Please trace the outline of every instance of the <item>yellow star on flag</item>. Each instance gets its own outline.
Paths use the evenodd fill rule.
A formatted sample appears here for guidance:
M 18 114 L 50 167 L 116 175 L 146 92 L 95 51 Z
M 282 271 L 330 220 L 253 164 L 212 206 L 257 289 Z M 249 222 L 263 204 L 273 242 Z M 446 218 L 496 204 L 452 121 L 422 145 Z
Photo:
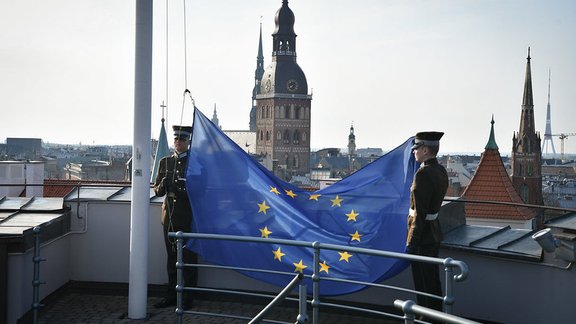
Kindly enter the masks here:
M 308 267 L 306 266 L 302 263 L 302 259 L 298 262 L 300 263 L 294 263 L 292 264 L 296 267 L 295 268 L 294 272 L 298 272 L 303 273 L 303 270 Z
M 281 261 L 282 256 L 283 256 L 286 254 L 281 252 L 281 248 L 279 246 L 278 249 L 275 251 L 273 251 L 275 261 L 276 260 Z
M 318 198 L 322 195 L 318 194 L 312 194 L 309 196 L 309 200 L 313 200 L 318 201 Z
M 348 217 L 347 221 L 354 220 L 352 221 L 357 221 L 356 217 L 360 214 L 358 213 L 354 213 L 356 212 L 352 209 L 350 213 L 344 215 L 348 216 Z
M 345 252 L 339 252 L 337 253 L 341 256 L 340 257 L 339 261 L 343 261 L 343 260 L 347 262 L 349 262 L 349 258 L 353 255 L 348 253 L 349 252 L 343 251 Z
M 263 212 L 265 215 L 267 210 L 267 209 L 271 208 L 265 204 L 267 203 L 264 200 L 263 202 L 258 204 L 259 208 L 259 209 L 258 213 Z
M 324 271 L 324 272 L 328 273 L 328 271 L 330 267 L 326 263 L 326 261 L 321 262 L 323 263 L 319 263 L 320 267 L 320 272 Z
M 280 195 L 280 193 L 276 187 L 269 187 L 271 188 L 270 191 L 271 192 L 275 193 L 276 195 Z
M 339 198 L 338 194 L 335 198 L 336 199 L 331 199 L 332 205 L 331 207 L 337 206 L 341 207 L 341 201 L 342 203 L 343 199 Z
M 261 233 L 261 237 L 264 238 L 268 238 L 269 235 L 273 233 L 272 232 L 268 230 L 267 226 L 265 226 L 264 229 L 259 229 Z
M 296 194 L 291 190 L 285 190 L 286 194 L 292 198 L 294 198 L 298 195 Z
M 356 229 L 356 232 L 352 234 L 348 234 L 352 237 L 351 240 L 351 241 L 355 241 L 355 240 L 360 242 L 360 237 L 364 235 L 361 234 L 360 235 Z

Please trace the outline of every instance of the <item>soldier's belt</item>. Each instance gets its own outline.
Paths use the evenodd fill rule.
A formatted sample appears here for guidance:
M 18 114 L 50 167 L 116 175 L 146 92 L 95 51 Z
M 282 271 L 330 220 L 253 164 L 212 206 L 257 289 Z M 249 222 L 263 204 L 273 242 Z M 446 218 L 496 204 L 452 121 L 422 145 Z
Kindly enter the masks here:
M 437 219 L 438 215 L 438 213 L 433 213 L 435 214 L 427 214 L 425 220 L 429 221 L 433 221 L 433 220 Z M 409 210 L 409 215 L 413 217 L 417 216 L 416 215 L 416 210 L 411 208 Z

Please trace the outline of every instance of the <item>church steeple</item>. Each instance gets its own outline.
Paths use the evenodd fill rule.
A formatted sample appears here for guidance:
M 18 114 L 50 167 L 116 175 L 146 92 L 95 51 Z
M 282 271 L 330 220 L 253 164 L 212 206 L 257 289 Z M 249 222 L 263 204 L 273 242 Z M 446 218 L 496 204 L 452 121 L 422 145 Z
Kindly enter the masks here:
M 211 120 L 214 125 L 221 129 L 221 127 L 219 123 L 219 120 L 217 114 L 216 103 L 214 103 L 214 105 L 213 116 Z
M 525 203 L 534 204 L 538 205 L 542 204 L 542 187 L 541 164 L 541 139 L 539 134 L 535 129 L 534 110 L 531 75 L 531 63 L 530 48 L 528 48 L 528 53 L 522 101 L 522 107 L 520 125 L 519 131 L 513 135 L 512 160 L 512 182 L 516 190 Z
M 356 152 L 356 146 L 355 141 L 354 128 L 353 124 L 351 124 L 350 131 L 348 138 L 348 152 L 349 156 L 355 156 Z
M 492 114 L 491 127 L 491 128 L 489 140 L 485 147 L 486 150 L 490 149 L 497 150 L 499 149 L 495 140 L 494 130 L 494 126 L 495 120 L 494 122 L 494 117 Z
M 519 140 L 526 138 L 530 141 L 535 139 L 530 135 L 535 134 L 534 111 L 533 97 L 532 86 L 530 55 L 530 48 L 528 48 L 528 52 L 526 68 L 525 77 L 523 96 L 522 101 L 522 113 L 520 127 L 518 137 Z
M 262 24 L 260 21 L 259 45 L 258 47 L 257 64 L 255 72 L 255 82 L 254 87 L 252 93 L 252 107 L 250 111 L 250 115 L 249 130 L 255 132 L 257 127 L 256 126 L 256 121 L 257 107 L 256 96 L 261 93 L 261 84 L 262 78 L 264 74 L 264 61 L 262 41 Z

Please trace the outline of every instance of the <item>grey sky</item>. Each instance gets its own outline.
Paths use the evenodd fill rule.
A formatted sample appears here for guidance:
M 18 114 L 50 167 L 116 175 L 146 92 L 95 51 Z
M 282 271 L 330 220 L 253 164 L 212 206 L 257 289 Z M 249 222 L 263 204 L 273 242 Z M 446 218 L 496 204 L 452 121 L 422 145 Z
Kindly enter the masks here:
M 350 124 L 354 123 L 358 147 L 378 147 L 391 149 L 419 130 L 440 130 L 446 132 L 440 150 L 452 152 L 482 152 L 488 139 L 491 118 L 494 113 L 496 139 L 502 155 L 510 154 L 512 134 L 519 127 L 527 48 L 531 47 L 536 129 L 544 135 L 549 67 L 552 72 L 551 96 L 553 133 L 576 132 L 576 62 L 576 1 L 496 0 L 395 1 L 383 0 L 317 0 L 313 1 L 293 0 L 289 4 L 296 17 L 298 62 L 306 74 L 309 88 L 313 89 L 311 139 L 313 148 L 346 147 Z M 0 90 L 3 105 L 0 121 L 0 142 L 7 137 L 39 137 L 48 142 L 96 144 L 132 144 L 134 88 L 134 1 L 101 0 L 97 1 L 54 0 L 50 1 L 0 0 Z M 155 1 L 152 136 L 158 136 L 161 116 L 160 103 L 168 101 L 168 124 L 191 123 L 192 109 L 190 103 L 183 104 L 183 92 L 186 87 L 191 91 L 198 107 L 211 118 L 215 103 L 223 129 L 247 129 L 256 61 L 260 15 L 262 19 L 264 58 L 266 67 L 270 62 L 274 16 L 282 0 L 260 0 L 233 1 L 214 0 L 210 1 L 186 1 L 187 25 L 187 86 L 184 75 L 183 1 L 170 1 L 168 16 L 165 1 Z M 169 22 L 168 50 L 169 82 L 166 96 L 166 15 Z M 565 141 L 565 152 L 576 153 L 575 135 Z M 555 138 L 556 151 L 560 151 L 560 142 Z

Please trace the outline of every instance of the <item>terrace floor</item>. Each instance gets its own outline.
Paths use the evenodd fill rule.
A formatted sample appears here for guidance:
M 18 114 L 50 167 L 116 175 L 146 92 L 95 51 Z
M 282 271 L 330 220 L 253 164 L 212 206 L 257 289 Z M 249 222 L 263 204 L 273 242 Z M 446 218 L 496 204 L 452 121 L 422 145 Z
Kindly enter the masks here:
M 60 323 L 98 323 L 102 324 L 113 323 L 176 323 L 177 318 L 174 307 L 158 309 L 152 306 L 162 298 L 154 296 L 148 296 L 147 318 L 138 320 L 128 319 L 128 296 L 118 294 L 104 293 L 90 289 L 83 291 L 79 289 L 65 289 L 44 301 L 45 305 L 39 311 L 38 324 Z M 208 298 L 196 299 L 193 308 L 189 311 L 207 313 L 230 314 L 252 318 L 259 313 L 264 306 L 261 302 L 246 302 L 241 296 L 234 300 L 228 297 L 219 300 L 212 295 Z M 368 324 L 376 323 L 383 324 L 402 323 L 403 321 L 392 318 L 378 318 L 374 315 L 357 313 L 352 314 L 330 308 L 320 309 L 320 323 L 341 324 L 357 323 Z M 217 324 L 248 323 L 248 319 L 238 319 L 196 314 L 184 314 L 183 323 L 204 323 Z M 290 302 L 277 307 L 265 318 L 271 320 L 295 323 L 298 310 L 296 302 Z M 311 323 L 311 310 L 307 309 L 310 317 L 308 323 Z

